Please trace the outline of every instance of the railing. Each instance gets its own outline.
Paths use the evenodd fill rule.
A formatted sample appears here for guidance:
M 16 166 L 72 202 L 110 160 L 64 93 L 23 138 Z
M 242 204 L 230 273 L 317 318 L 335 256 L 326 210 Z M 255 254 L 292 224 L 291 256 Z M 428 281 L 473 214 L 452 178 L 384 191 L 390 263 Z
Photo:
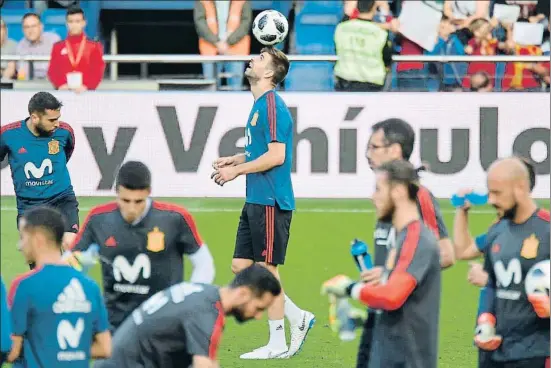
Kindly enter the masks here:
M 118 71 L 115 64 L 122 63 L 138 63 L 144 65 L 155 63 L 168 64 L 185 64 L 211 62 L 242 61 L 249 61 L 252 56 L 212 56 L 190 55 L 164 55 L 129 54 L 125 55 L 104 55 L 104 61 L 116 67 L 110 69 L 110 79 L 114 81 L 118 80 Z M 550 62 L 549 56 L 519 56 L 515 55 L 485 56 L 435 55 L 437 56 L 421 55 L 394 55 L 391 59 L 395 62 L 407 61 L 447 63 L 452 62 Z M 324 61 L 335 62 L 339 59 L 334 55 L 287 55 L 291 62 L 309 62 Z M 46 56 L 31 55 L 27 56 L 11 55 L 1 55 L 1 61 L 26 61 L 30 62 L 43 61 L 49 61 L 51 56 L 45 55 Z

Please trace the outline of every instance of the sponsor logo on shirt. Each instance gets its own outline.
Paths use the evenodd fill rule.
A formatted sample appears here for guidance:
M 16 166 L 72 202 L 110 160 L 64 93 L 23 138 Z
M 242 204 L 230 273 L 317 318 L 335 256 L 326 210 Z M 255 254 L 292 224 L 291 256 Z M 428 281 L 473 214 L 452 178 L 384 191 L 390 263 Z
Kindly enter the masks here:
M 151 286 L 135 284 L 141 276 L 144 279 L 149 279 L 151 275 L 151 263 L 149 257 L 145 254 L 139 254 L 132 264 L 122 255 L 115 257 L 113 264 L 113 272 L 116 282 L 113 286 L 114 291 L 125 293 L 129 293 L 145 295 L 149 293 L 150 287 Z
M 26 177 L 28 179 L 25 184 L 27 186 L 38 186 L 51 185 L 55 182 L 52 179 L 48 180 L 30 180 L 33 179 L 41 179 L 45 175 L 51 175 L 53 172 L 53 162 L 48 158 L 42 161 L 40 167 L 36 167 L 36 165 L 32 162 L 28 162 L 25 164 L 23 169 Z

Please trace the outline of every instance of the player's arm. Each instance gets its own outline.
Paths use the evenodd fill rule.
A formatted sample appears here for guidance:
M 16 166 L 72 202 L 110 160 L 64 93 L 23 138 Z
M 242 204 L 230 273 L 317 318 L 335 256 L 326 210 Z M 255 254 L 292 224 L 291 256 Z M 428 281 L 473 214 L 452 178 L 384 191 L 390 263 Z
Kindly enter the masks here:
M 204 356 L 200 356 L 196 355 L 194 356 L 193 357 L 193 368 L 219 368 L 219 366 L 218 362 L 210 359 Z
M 477 237 L 475 240 L 470 233 L 468 219 L 468 208 L 457 208 L 454 220 L 454 226 L 453 228 L 454 232 L 453 236 L 455 252 L 457 258 L 463 260 L 468 260 L 477 258 L 482 255 L 483 238 Z
M 21 355 L 23 348 L 23 337 L 27 331 L 27 321 L 29 306 L 29 292 L 26 290 L 25 285 L 21 285 L 22 283 L 21 278 L 15 279 L 10 288 L 8 299 L 8 303 L 11 307 L 11 318 L 13 331 L 12 338 L 12 347 L 8 357 L 8 362 L 14 362 Z
M 419 191 L 418 198 L 423 219 L 424 222 L 435 235 L 437 237 L 440 251 L 440 263 L 442 268 L 447 268 L 452 266 L 455 262 L 455 256 L 454 247 L 449 237 L 447 229 L 443 219 L 443 216 L 436 198 L 425 188 L 421 187 Z
M 276 142 L 272 142 L 268 144 L 268 151 L 256 159 L 252 161 L 243 163 L 237 166 L 237 171 L 238 175 L 242 175 L 246 174 L 264 172 L 269 170 L 275 167 L 283 164 L 285 160 L 285 143 Z
M 392 311 L 401 308 L 415 289 L 425 278 L 432 263 L 435 256 L 434 251 L 429 248 L 419 244 L 421 227 L 418 223 L 410 226 L 402 247 L 399 258 L 393 271 L 386 284 L 382 285 L 372 286 L 368 284 L 356 283 L 350 291 L 350 295 L 355 299 L 373 308 Z
M 99 287 L 97 287 L 95 292 L 96 296 L 95 298 L 97 302 L 97 312 L 95 313 L 94 328 L 95 333 L 91 349 L 91 357 L 94 359 L 105 359 L 110 357 L 112 353 L 112 341 L 111 334 L 109 330 L 109 326 L 107 310 Z
M 0 352 L 2 356 L 1 360 L 6 357 L 7 353 L 10 351 L 12 342 L 11 343 L 12 325 L 9 310 L 7 303 L 7 294 L 6 290 L 5 285 L 2 279 L 0 277 L 0 286 L 1 320 L 0 326 L 1 332 L 0 348 Z M 1 367 L 1 361 L 0 364 Z
M 74 151 L 75 145 L 75 137 L 74 132 L 72 128 L 69 124 L 63 123 L 62 127 L 67 130 L 68 134 L 68 136 L 66 144 L 64 148 L 65 153 L 66 157 L 66 162 L 69 162 L 70 158 L 71 158 Z
M 3 133 L 2 135 L 0 132 L 0 162 L 4 160 L 6 156 L 9 152 L 9 149 L 7 143 L 5 142 L 5 138 Z
M 181 210 L 182 220 L 181 229 L 177 245 L 179 251 L 182 255 L 186 254 L 192 264 L 193 270 L 191 276 L 190 281 L 194 283 L 201 283 L 212 284 L 215 276 L 215 270 L 213 258 L 206 244 L 205 245 L 199 233 L 195 222 L 191 214 L 184 209 Z

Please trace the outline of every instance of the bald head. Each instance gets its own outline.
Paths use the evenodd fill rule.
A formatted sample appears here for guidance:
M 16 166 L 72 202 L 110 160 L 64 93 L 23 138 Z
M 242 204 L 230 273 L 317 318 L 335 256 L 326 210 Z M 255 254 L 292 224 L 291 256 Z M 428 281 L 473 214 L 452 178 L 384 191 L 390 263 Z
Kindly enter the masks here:
M 525 182 L 528 188 L 530 187 L 530 174 L 525 164 L 519 158 L 515 157 L 511 157 L 509 158 L 501 159 L 494 162 L 490 167 L 488 171 L 488 180 L 507 181 L 516 181 Z
M 489 203 L 495 207 L 499 217 L 514 218 L 519 206 L 523 207 L 532 201 L 530 194 L 531 183 L 530 174 L 526 164 L 520 159 L 516 157 L 512 157 L 498 160 L 491 165 L 488 171 L 487 184 L 488 185 Z

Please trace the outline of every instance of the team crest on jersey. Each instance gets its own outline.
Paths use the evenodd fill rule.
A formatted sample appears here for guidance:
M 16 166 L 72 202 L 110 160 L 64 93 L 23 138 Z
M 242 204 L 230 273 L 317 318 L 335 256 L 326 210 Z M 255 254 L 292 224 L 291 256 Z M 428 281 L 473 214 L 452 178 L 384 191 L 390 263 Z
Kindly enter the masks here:
M 256 111 L 253 116 L 250 123 L 252 127 L 253 126 L 257 126 L 256 125 L 259 115 L 258 111 Z
M 524 258 L 527 259 L 533 259 L 537 257 L 538 249 L 539 245 L 539 241 L 535 235 L 536 234 L 532 234 L 532 235 L 524 240 L 523 243 L 520 255 Z
M 148 233 L 147 246 L 147 250 L 148 250 L 152 252 L 159 252 L 165 249 L 165 236 L 164 232 L 160 231 L 158 227 L 154 227 L 153 230 Z
M 58 141 L 54 139 L 48 143 L 48 153 L 52 155 L 59 153 L 60 149 L 59 141 Z

